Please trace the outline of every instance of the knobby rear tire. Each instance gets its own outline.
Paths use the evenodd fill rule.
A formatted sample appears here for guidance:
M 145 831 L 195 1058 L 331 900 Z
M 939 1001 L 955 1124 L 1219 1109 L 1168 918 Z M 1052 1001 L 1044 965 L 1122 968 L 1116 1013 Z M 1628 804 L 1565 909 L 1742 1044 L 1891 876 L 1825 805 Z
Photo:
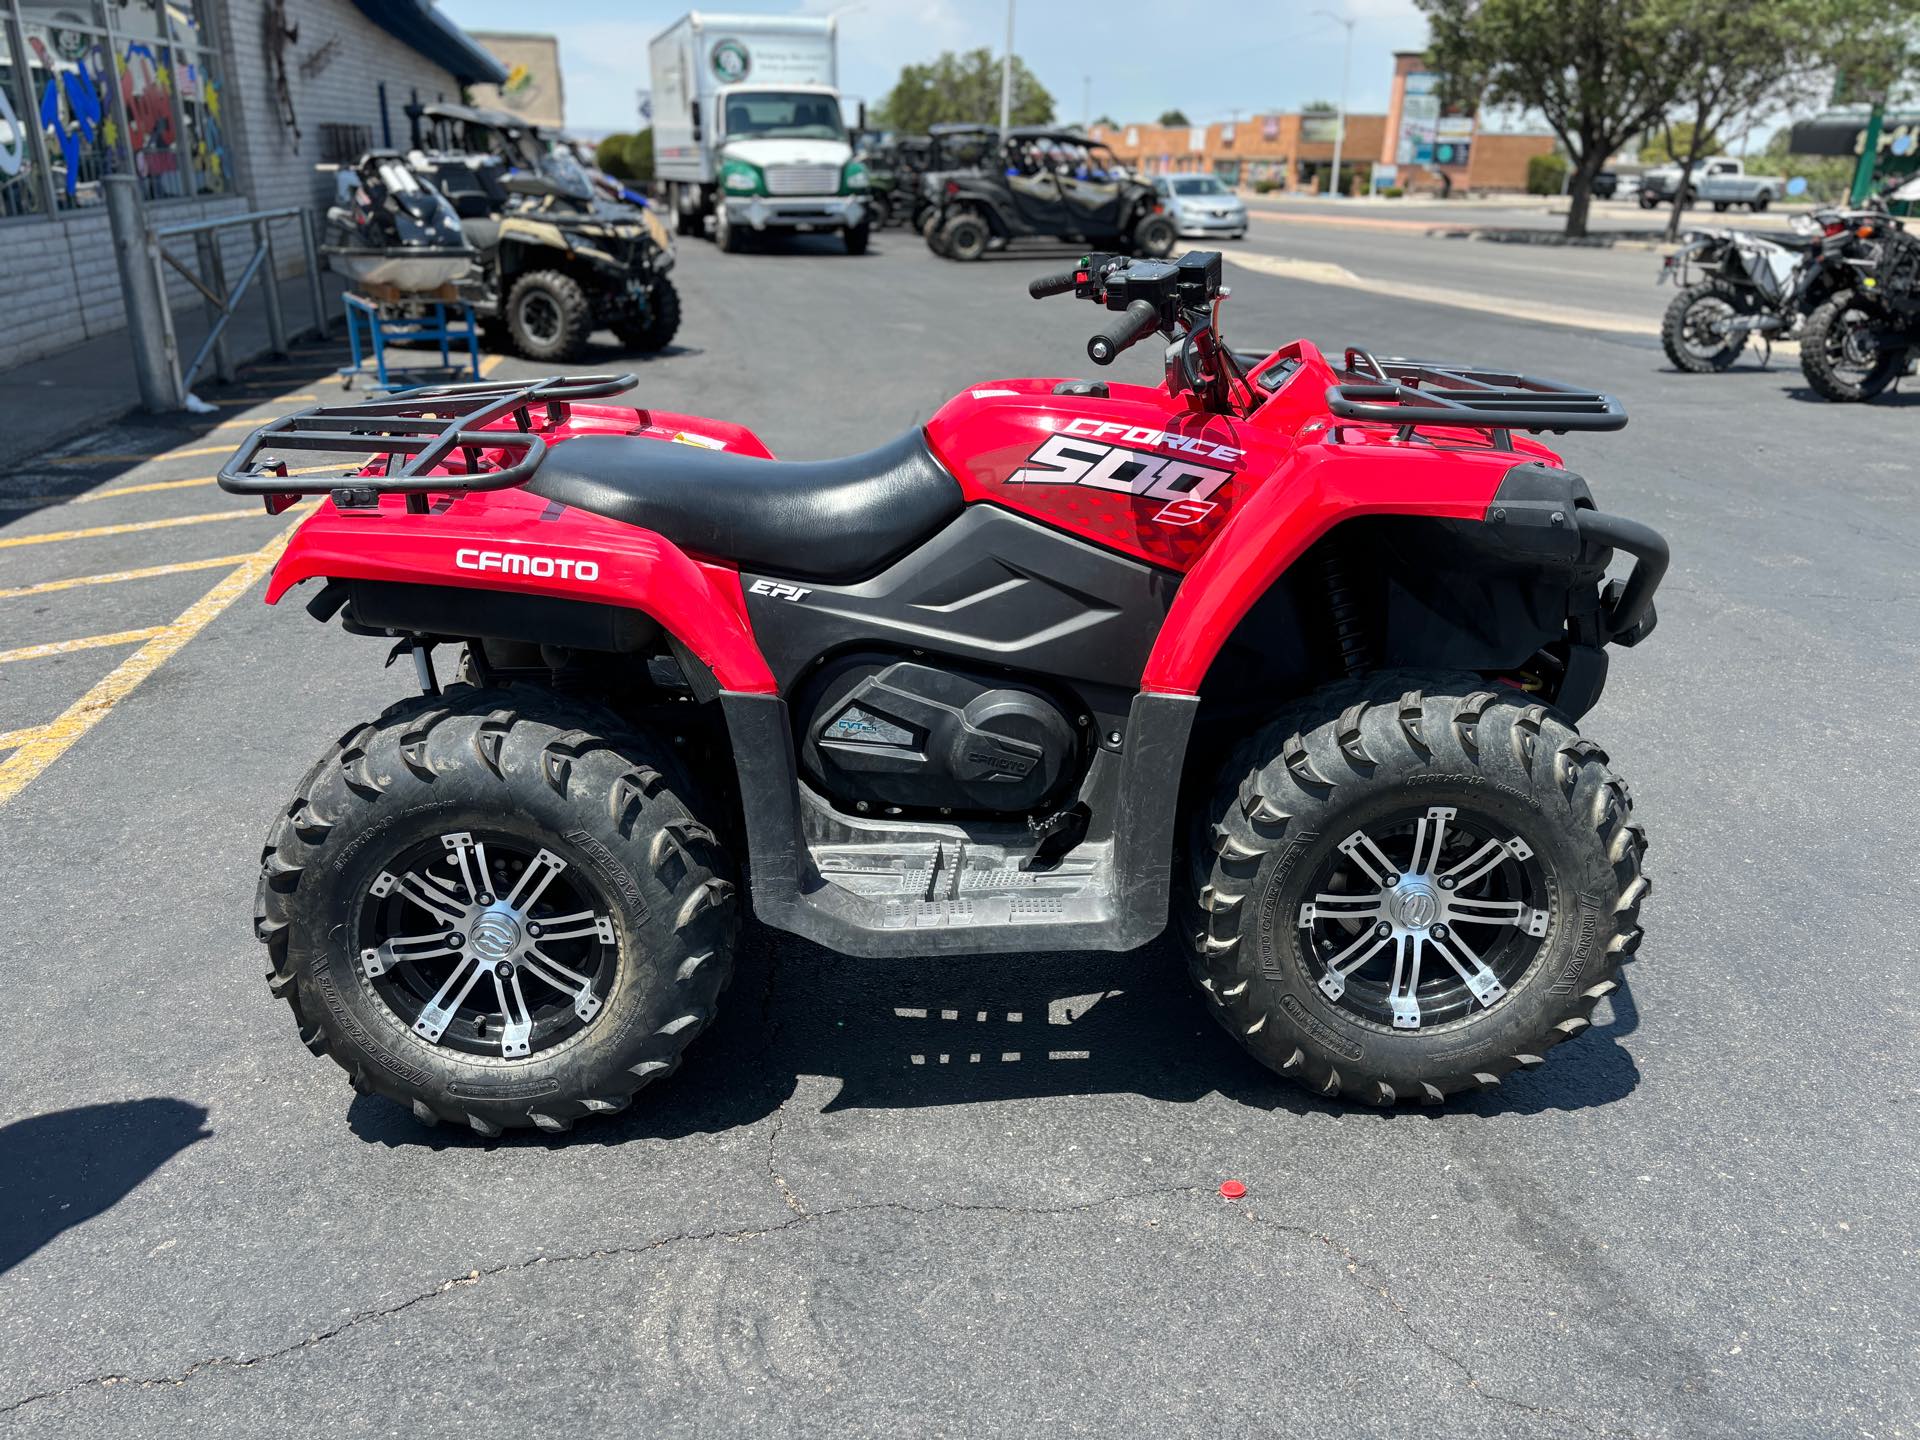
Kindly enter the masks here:
M 1841 403 L 1854 403 L 1870 399 L 1885 391 L 1902 373 L 1905 356 L 1897 352 L 1882 352 L 1865 374 L 1857 378 L 1839 370 L 1832 348 L 1841 340 L 1838 334 L 1848 312 L 1857 308 L 1851 291 L 1829 298 L 1808 317 L 1801 335 L 1801 369 L 1810 387 L 1825 399 Z
M 1695 308 L 1708 301 L 1724 302 L 1736 316 L 1748 307 L 1746 299 L 1739 290 L 1721 281 L 1711 280 L 1688 287 L 1674 297 L 1663 316 L 1661 335 L 1663 348 L 1671 363 L 1678 369 L 1698 374 L 1715 373 L 1729 368 L 1745 348 L 1747 340 L 1744 334 L 1736 340 L 1729 340 L 1718 350 L 1707 356 L 1691 352 L 1685 347 L 1685 331 L 1688 318 Z
M 270 991 L 289 1003 L 302 1043 L 342 1066 L 356 1090 L 393 1098 L 425 1123 L 455 1122 L 489 1137 L 514 1126 L 564 1132 L 579 1118 L 622 1110 L 641 1087 L 675 1070 L 689 1044 L 708 1024 L 731 971 L 734 918 L 733 868 L 711 831 L 696 818 L 689 782 L 663 747 L 623 729 L 613 714 L 528 687 L 484 689 L 455 685 L 440 696 L 409 698 L 344 736 L 307 774 L 264 846 L 254 928 L 270 955 Z M 444 830 L 510 830 L 561 854 L 606 896 L 618 939 L 618 960 L 602 1009 L 572 1043 L 513 1061 L 468 1053 L 422 1040 L 373 991 L 351 929 L 365 884 L 407 847 Z

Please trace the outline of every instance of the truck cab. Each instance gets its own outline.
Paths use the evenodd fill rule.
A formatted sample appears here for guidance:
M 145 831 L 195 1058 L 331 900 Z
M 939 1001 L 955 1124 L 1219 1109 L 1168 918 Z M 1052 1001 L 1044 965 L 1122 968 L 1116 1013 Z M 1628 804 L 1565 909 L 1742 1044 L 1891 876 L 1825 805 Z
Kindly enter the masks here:
M 656 36 L 648 52 L 653 85 L 656 175 L 676 227 L 682 234 L 709 234 L 725 251 L 739 248 L 748 235 L 779 231 L 837 231 L 852 255 L 865 251 L 871 222 L 868 179 L 850 144 L 849 121 L 859 129 L 864 117 L 846 116 L 837 87 L 836 33 L 831 17 L 723 16 L 694 12 Z

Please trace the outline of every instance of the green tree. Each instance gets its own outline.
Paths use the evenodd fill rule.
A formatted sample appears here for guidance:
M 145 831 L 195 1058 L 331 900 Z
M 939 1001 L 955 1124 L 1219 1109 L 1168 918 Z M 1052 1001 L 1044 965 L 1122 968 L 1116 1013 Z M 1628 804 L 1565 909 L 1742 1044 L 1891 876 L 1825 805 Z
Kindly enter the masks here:
M 1118 122 L 1109 115 L 1103 114 L 1093 121 L 1093 125 L 1111 130 L 1121 128 Z
M 598 141 L 594 153 L 596 166 L 608 175 L 618 179 L 635 179 L 627 168 L 626 147 L 635 138 L 627 132 L 615 132 Z
M 897 82 L 870 118 L 870 126 L 911 133 L 924 132 L 931 124 L 955 122 L 998 123 L 1001 82 L 1000 57 L 985 47 L 960 54 L 946 52 L 930 63 L 904 66 Z M 1012 62 L 1011 124 L 1036 125 L 1052 123 L 1055 115 L 1053 98 L 1016 55 Z
M 627 137 L 623 150 L 624 158 L 629 178 L 642 184 L 650 184 L 654 177 L 654 139 L 651 126 Z
M 1183 127 L 1190 126 L 1191 122 L 1182 110 L 1174 108 L 1165 111 L 1160 114 L 1156 122 L 1159 126 L 1168 127 Z
M 1668 111 L 1687 73 L 1689 61 L 1674 48 L 1669 7 L 1683 0 L 1415 0 L 1430 22 L 1431 62 L 1443 78 L 1443 98 L 1469 109 L 1488 101 L 1537 109 L 1558 137 L 1573 162 L 1566 234 L 1586 235 L 1593 180 L 1614 152 Z
M 1337 107 L 1332 101 L 1321 99 L 1314 99 L 1301 104 L 1300 113 L 1305 114 L 1337 114 Z
M 1674 120 L 1654 127 L 1639 147 L 1639 157 L 1642 164 L 1651 167 L 1680 162 L 1690 151 L 1697 126 L 1690 120 Z M 1705 144 L 1705 154 L 1719 154 L 1725 147 L 1718 136 L 1710 133 Z

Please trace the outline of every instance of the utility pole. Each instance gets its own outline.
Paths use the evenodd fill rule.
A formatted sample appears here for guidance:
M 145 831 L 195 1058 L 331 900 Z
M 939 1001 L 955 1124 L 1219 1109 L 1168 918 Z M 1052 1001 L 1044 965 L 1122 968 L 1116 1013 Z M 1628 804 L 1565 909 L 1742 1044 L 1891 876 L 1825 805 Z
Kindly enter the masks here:
M 1336 199 L 1342 195 L 1340 179 L 1353 34 L 1356 20 L 1322 9 L 1313 13 L 1332 19 L 1346 29 L 1339 105 L 1337 113 L 1332 172 L 1328 193 Z
M 1090 97 L 1091 75 L 1083 75 L 1083 129 L 1090 131 L 1092 124 Z
M 1000 132 L 1003 140 L 1010 126 L 1014 24 L 1014 0 L 1008 0 L 1007 10 L 1005 50 L 1002 67 L 1000 113 Z

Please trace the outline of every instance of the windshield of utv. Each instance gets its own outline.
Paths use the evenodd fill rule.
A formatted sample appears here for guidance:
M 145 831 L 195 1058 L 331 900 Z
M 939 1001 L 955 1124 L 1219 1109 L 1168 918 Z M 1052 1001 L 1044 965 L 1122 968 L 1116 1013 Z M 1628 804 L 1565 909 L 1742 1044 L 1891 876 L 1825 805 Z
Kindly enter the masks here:
M 836 99 L 828 95 L 776 92 L 729 95 L 725 103 L 725 131 L 732 138 L 758 137 L 844 141 L 845 133 Z

